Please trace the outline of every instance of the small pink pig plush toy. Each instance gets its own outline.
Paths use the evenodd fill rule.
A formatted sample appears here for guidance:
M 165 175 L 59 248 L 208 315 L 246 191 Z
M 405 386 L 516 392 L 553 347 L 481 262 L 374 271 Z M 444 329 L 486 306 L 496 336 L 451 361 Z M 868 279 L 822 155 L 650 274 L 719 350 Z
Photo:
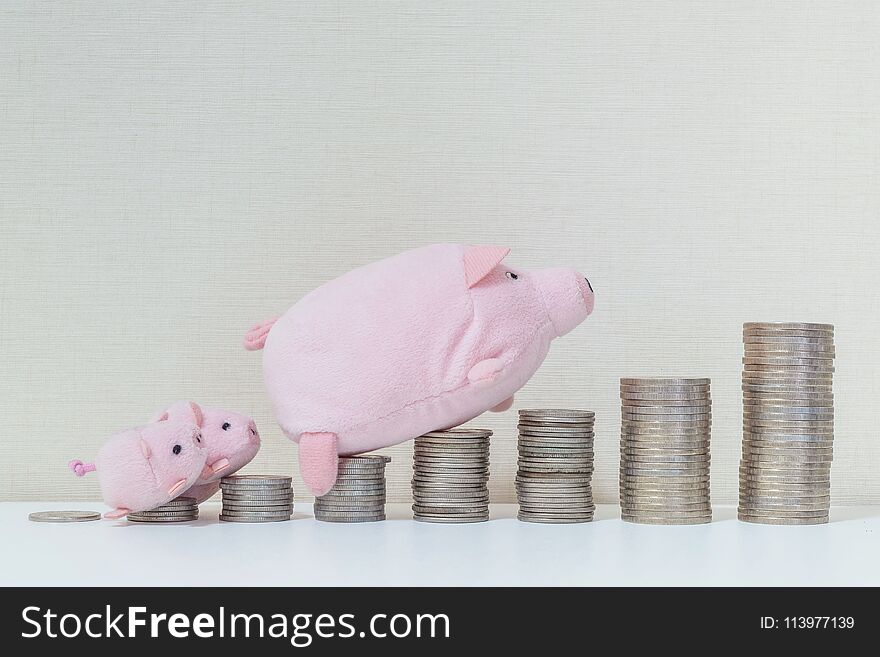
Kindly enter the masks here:
M 298 443 L 300 468 L 307 487 L 318 496 L 328 491 L 337 479 L 338 455 L 356 454 L 396 444 L 429 431 L 458 425 L 488 410 L 503 411 L 511 407 L 514 393 L 528 381 L 546 357 L 552 338 L 569 333 L 593 311 L 594 293 L 585 277 L 572 269 L 548 269 L 530 272 L 501 264 L 509 248 L 439 244 L 416 249 L 356 269 L 308 293 L 281 317 L 253 327 L 244 340 L 246 349 L 264 349 L 263 365 L 265 381 L 276 418 L 286 435 Z
M 200 425 L 203 443 L 207 452 L 206 466 L 193 486 L 186 491 L 186 495 L 195 498 L 199 504 L 214 495 L 219 489 L 219 482 L 222 477 L 231 475 L 249 463 L 260 449 L 260 437 L 255 424 L 251 418 L 234 412 L 213 408 L 201 407 L 201 418 Z M 151 421 L 184 420 L 190 417 L 190 402 L 183 401 L 175 403 L 155 416 Z
M 175 498 L 196 482 L 205 465 L 207 456 L 197 418 L 201 410 L 194 405 L 192 417 L 185 419 L 162 421 L 119 432 L 111 437 L 98 452 L 94 464 L 87 464 L 75 459 L 68 464 L 79 477 L 96 470 L 99 478 L 103 499 L 114 510 L 105 514 L 105 518 L 120 518 L 130 513 L 152 509 Z

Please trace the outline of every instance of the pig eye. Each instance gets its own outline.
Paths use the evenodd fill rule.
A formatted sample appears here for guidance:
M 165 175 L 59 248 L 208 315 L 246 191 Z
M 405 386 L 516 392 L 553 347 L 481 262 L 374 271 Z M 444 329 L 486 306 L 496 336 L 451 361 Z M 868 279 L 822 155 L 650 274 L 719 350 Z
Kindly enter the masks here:
M 221 426 L 222 430 L 227 431 L 231 426 L 229 422 L 226 422 Z
M 518 275 L 512 272 L 509 271 L 505 273 L 506 277 L 512 280 L 516 280 L 520 277 Z
M 175 455 L 179 455 L 182 449 L 181 445 L 179 444 L 175 444 L 172 449 L 173 454 Z

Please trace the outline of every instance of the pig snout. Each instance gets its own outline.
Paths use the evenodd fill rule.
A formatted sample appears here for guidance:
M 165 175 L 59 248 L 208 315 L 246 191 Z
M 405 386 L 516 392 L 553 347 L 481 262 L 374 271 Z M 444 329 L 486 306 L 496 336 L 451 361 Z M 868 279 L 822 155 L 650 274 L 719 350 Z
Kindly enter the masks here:
M 592 313 L 594 306 L 594 292 L 588 279 L 574 269 L 545 269 L 535 273 L 535 282 L 557 336 L 561 336 L 571 331 Z

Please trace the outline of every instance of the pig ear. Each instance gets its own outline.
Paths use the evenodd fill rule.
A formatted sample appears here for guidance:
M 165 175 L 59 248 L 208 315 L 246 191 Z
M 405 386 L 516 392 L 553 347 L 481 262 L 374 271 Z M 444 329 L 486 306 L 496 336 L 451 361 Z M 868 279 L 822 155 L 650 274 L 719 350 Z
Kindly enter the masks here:
M 464 254 L 464 265 L 465 275 L 468 287 L 471 288 L 478 283 L 496 266 L 508 255 L 510 249 L 505 247 L 491 246 L 473 246 L 467 248 Z
M 174 404 L 164 411 L 154 416 L 153 422 L 173 420 L 192 422 L 202 428 L 204 421 L 204 417 L 203 412 L 199 405 L 194 402 L 188 401 L 182 401 Z

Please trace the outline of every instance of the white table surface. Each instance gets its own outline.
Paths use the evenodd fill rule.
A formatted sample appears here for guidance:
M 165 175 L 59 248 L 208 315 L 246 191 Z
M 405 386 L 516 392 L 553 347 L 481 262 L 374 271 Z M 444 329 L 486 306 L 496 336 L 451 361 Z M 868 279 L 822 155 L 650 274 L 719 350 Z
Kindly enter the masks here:
M 436 525 L 411 521 L 408 504 L 389 505 L 386 522 L 347 525 L 315 522 L 309 504 L 299 504 L 293 521 L 251 525 L 218 522 L 218 502 L 203 503 L 198 522 L 160 526 L 108 520 L 70 524 L 32 523 L 26 518 L 31 511 L 58 509 L 104 510 L 99 503 L 0 503 L 0 585 L 131 586 L 171 585 L 288 586 L 379 585 L 476 585 L 880 585 L 880 507 L 834 507 L 830 525 L 795 527 L 752 525 L 737 521 L 733 507 L 715 507 L 715 520 L 710 525 L 666 527 L 622 523 L 615 505 L 600 506 L 593 523 L 569 525 L 544 525 L 518 522 L 515 505 L 493 505 L 490 522 L 467 525 Z

